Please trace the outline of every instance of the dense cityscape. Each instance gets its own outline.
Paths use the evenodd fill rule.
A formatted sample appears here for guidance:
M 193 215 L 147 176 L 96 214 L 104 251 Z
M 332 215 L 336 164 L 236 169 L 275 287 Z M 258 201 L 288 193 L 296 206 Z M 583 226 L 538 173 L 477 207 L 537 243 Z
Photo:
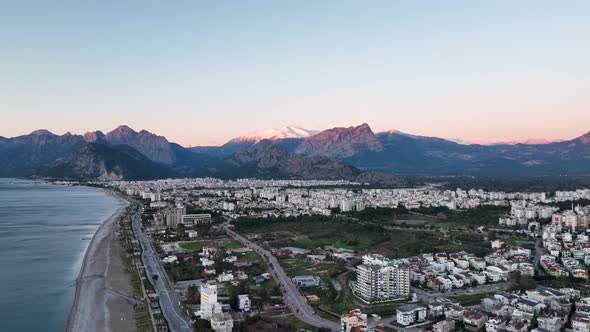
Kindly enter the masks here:
M 138 269 L 140 278 L 150 280 L 143 297 L 149 303 L 152 319 L 161 330 L 171 323 L 171 312 L 181 313 L 181 321 L 199 328 L 209 327 L 215 331 L 230 331 L 241 326 L 257 326 L 258 330 L 427 331 L 481 330 L 488 331 L 556 331 L 566 328 L 577 332 L 590 330 L 590 294 L 587 286 L 590 261 L 590 190 L 543 192 L 490 192 L 479 189 L 442 190 L 435 183 L 419 188 L 372 188 L 364 184 L 345 181 L 325 181 L 191 178 L 147 181 L 119 181 L 99 184 L 115 190 L 142 207 L 140 227 L 134 234 L 143 233 L 164 271 L 146 264 Z M 428 246 L 405 242 L 401 251 L 388 251 L 363 236 L 363 232 L 388 244 L 393 233 L 417 242 L 433 240 Z M 155 280 L 164 281 L 165 288 L 177 295 L 180 302 L 157 300 L 161 293 Z M 344 238 L 318 240 L 313 232 L 337 232 L 336 227 L 344 230 Z M 142 246 L 132 246 L 134 256 L 140 256 Z M 470 212 L 474 220 L 456 217 Z M 347 227 L 353 235 L 350 241 Z

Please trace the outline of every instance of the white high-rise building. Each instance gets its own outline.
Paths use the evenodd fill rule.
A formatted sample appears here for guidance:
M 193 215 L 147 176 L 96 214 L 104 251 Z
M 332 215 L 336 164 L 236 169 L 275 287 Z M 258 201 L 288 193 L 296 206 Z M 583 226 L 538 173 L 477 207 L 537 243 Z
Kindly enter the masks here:
M 357 267 L 356 294 L 363 300 L 368 303 L 372 303 L 390 301 L 409 297 L 410 293 L 410 271 L 409 267 L 400 263 L 396 260 L 392 260 L 380 255 L 365 255 L 363 258 L 363 264 Z
M 185 207 L 181 205 L 177 205 L 176 207 L 172 208 L 165 212 L 166 214 L 166 226 L 171 227 L 177 227 L 182 221 L 182 216 L 186 214 L 186 209 Z
M 233 320 L 230 314 L 222 312 L 222 305 L 218 301 L 218 297 L 217 286 L 214 281 L 209 281 L 206 283 L 201 285 L 200 289 L 201 295 L 201 318 L 210 320 L 212 329 L 217 332 L 231 332 L 233 328 Z
M 154 192 L 156 193 L 150 193 L 150 201 L 154 202 L 162 200 L 161 199 L 161 194 L 158 192 Z
M 222 312 L 222 307 L 217 301 L 217 286 L 214 282 L 210 281 L 208 283 L 202 284 L 200 288 L 201 302 L 201 318 L 209 320 L 214 314 Z
M 340 209 L 342 212 L 346 212 L 353 211 L 354 206 L 354 201 L 350 199 L 342 199 L 340 202 Z

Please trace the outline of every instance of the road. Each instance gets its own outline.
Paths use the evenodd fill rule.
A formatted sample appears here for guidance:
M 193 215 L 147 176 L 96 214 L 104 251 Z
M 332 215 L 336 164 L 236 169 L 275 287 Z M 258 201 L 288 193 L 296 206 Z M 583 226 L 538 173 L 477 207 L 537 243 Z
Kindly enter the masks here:
M 151 239 L 142 231 L 140 223 L 141 217 L 143 213 L 143 204 L 139 209 L 132 217 L 132 225 L 134 234 L 136 238 L 140 243 L 142 248 L 142 260 L 146 270 L 146 276 L 154 288 L 158 296 L 160 307 L 163 315 L 171 332 L 192 332 L 193 330 L 190 320 L 180 306 L 180 299 L 178 295 L 174 290 L 160 261 L 159 257 L 153 248 Z M 159 276 L 156 278 L 152 277 L 155 275 Z
M 286 273 L 276 258 L 268 251 L 231 230 L 226 226 L 223 227 L 228 235 L 244 245 L 249 247 L 261 256 L 269 265 L 272 275 L 279 283 L 284 298 L 295 315 L 301 320 L 310 325 L 317 327 L 330 329 L 334 331 L 340 331 L 341 327 L 339 323 L 325 319 L 317 315 L 309 305 L 307 301 L 300 293 L 290 277 Z

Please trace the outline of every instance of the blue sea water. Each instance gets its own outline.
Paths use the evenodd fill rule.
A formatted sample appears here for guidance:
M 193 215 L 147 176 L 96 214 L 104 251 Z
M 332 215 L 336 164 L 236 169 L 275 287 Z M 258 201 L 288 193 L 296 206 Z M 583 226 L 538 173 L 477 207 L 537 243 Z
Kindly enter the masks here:
M 60 186 L 26 180 L 0 178 L 0 331 L 64 331 L 69 311 L 74 299 L 75 287 L 75 280 L 78 275 L 85 251 L 94 233 L 101 224 L 122 205 L 118 200 L 104 192 L 93 188 Z

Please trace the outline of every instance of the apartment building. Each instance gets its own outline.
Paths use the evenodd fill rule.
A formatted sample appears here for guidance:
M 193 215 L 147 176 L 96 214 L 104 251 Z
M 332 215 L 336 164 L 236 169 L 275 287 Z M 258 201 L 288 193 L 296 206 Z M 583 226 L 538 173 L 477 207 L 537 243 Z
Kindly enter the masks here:
M 365 255 L 363 258 L 363 264 L 357 267 L 357 272 L 356 293 L 362 300 L 368 303 L 375 303 L 395 300 L 409 297 L 410 293 L 410 268 L 396 260 L 392 260 L 380 255 Z

